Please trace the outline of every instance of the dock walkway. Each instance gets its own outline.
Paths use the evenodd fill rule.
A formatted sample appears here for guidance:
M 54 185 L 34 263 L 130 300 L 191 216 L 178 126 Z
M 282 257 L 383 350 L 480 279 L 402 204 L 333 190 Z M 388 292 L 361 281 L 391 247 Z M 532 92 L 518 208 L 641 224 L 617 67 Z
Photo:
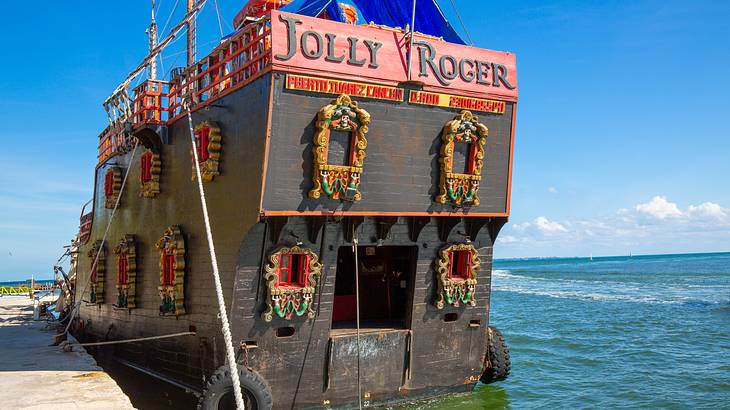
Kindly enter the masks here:
M 63 352 L 59 347 L 49 346 L 53 341 L 54 331 L 46 328 L 46 321 L 32 321 L 32 301 L 26 296 L 2 296 L 0 300 L 0 392 L 4 392 L 0 404 L 0 408 L 15 409 L 51 409 L 55 410 L 76 409 L 133 409 L 131 402 L 114 380 L 97 365 L 93 357 L 80 348 L 76 348 L 73 352 Z

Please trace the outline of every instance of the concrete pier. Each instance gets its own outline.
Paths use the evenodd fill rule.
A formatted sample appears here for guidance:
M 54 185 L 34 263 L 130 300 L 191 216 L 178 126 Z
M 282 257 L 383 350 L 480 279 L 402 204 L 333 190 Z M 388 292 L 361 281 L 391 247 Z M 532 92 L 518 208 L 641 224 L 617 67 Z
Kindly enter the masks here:
M 76 409 L 133 409 L 131 402 L 114 380 L 97 365 L 93 357 L 80 348 L 75 348 L 73 352 L 63 352 L 59 347 L 49 346 L 53 341 L 54 329 L 47 329 L 46 321 L 33 321 L 33 302 L 26 296 L 0 296 L 0 391 L 3 395 L 0 399 L 0 408 L 15 409 L 51 409 L 55 410 Z

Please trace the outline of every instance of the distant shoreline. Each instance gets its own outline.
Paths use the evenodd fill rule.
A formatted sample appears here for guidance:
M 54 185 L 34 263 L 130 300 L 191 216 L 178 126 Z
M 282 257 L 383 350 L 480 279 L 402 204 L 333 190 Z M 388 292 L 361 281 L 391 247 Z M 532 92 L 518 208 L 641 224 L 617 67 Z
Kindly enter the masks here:
M 494 262 L 532 261 L 547 260 L 566 260 L 593 259 L 593 260 L 600 259 L 604 260 L 608 259 L 627 258 L 649 258 L 653 257 L 690 256 L 705 256 L 730 254 L 730 250 L 723 252 L 701 252 L 679 253 L 657 254 L 638 254 L 626 255 L 578 256 L 546 256 L 524 257 L 502 258 L 495 258 Z

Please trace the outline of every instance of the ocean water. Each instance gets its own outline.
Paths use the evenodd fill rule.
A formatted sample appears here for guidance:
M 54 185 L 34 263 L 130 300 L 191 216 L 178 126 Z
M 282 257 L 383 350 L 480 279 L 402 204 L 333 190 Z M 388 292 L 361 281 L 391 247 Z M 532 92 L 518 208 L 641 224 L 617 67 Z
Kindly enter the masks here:
M 511 350 L 512 374 L 507 380 L 489 386 L 479 385 L 473 394 L 430 401 L 411 407 L 421 409 L 530 408 L 613 408 L 730 409 L 730 253 L 720 254 L 670 255 L 577 259 L 555 259 L 500 261 L 494 263 L 491 323 L 502 331 Z

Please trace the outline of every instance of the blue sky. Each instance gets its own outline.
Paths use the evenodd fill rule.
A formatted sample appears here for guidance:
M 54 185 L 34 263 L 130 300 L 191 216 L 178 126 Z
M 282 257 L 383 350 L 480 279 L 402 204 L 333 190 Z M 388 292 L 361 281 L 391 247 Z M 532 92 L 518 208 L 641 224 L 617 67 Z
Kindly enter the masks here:
M 730 251 L 730 191 L 726 180 L 730 172 L 730 81 L 727 76 L 730 59 L 727 24 L 730 19 L 730 2 L 704 1 L 524 1 L 479 6 L 481 2 L 455 0 L 476 46 L 517 53 L 520 89 L 511 218 L 494 250 L 497 257 L 719 251 Z M 0 35 L 3 40 L 3 62 L 0 66 L 0 164 L 0 281 L 22 279 L 35 275 L 50 277 L 52 264 L 77 231 L 80 208 L 90 198 L 98 137 L 107 120 L 100 104 L 147 52 L 145 29 L 149 22 L 149 1 L 10 2 L 4 6 Z M 220 35 L 214 2 L 210 2 L 200 16 L 200 49 L 209 49 Z M 218 0 L 226 33 L 243 1 Z M 164 55 L 164 70 L 183 62 L 182 39 Z M 174 0 L 159 0 L 158 24 L 163 27 L 174 5 Z M 440 1 L 446 15 L 462 33 L 449 1 Z

